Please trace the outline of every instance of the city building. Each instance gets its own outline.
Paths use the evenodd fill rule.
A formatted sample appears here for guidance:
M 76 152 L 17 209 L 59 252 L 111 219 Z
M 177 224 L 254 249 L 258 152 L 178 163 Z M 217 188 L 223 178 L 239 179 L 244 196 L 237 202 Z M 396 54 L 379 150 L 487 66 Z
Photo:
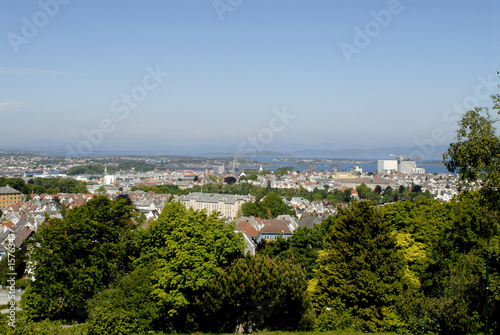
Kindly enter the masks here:
M 6 187 L 0 187 L 0 208 L 4 208 L 11 205 L 18 203 L 22 201 L 22 193 L 19 191 L 7 185 Z
M 249 196 L 234 195 L 222 194 L 204 193 L 194 192 L 180 197 L 180 201 L 188 208 L 192 208 L 196 210 L 207 209 L 208 212 L 217 211 L 224 217 L 232 219 L 238 216 L 238 212 L 241 207 L 241 205 L 251 200 Z
M 414 171 L 415 174 L 425 174 L 425 169 L 423 168 L 415 168 Z
M 398 161 L 396 160 L 378 160 L 377 163 L 377 173 L 380 175 L 392 174 L 398 171 Z
M 223 165 L 219 166 L 215 166 L 214 168 L 214 172 L 215 174 L 219 174 L 219 175 L 223 174 L 225 170 L 225 166 Z
M 416 168 L 417 168 L 416 163 L 414 160 L 407 159 L 403 159 L 403 157 L 398 157 L 397 164 L 397 170 L 399 173 L 406 174 L 410 174 L 414 173 Z
M 354 174 L 362 174 L 363 172 L 362 168 L 359 166 L 354 166 L 350 168 L 350 172 Z
M 415 174 L 413 173 L 421 174 L 425 173 L 425 169 L 417 168 L 416 162 L 414 160 L 408 159 L 402 157 L 398 157 L 397 160 L 377 160 L 377 171 L 379 175 L 383 175 L 396 173 L 407 174 Z

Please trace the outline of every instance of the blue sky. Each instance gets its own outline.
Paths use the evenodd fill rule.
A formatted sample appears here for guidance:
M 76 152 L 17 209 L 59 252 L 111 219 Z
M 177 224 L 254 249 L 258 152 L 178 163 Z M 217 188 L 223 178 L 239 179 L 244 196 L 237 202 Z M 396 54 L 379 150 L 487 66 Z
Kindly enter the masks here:
M 56 146 L 83 152 L 115 150 L 174 151 L 236 151 L 243 146 L 285 151 L 308 148 L 334 149 L 352 146 L 422 146 L 423 151 L 451 142 L 458 112 L 463 106 L 477 101 L 481 105 L 490 105 L 488 94 L 498 92 L 496 71 L 500 69 L 500 4 L 496 1 L 425 1 L 241 0 L 143 1 L 53 0 L 31 1 L 1 0 L 0 5 L 0 115 L 2 126 L 2 147 L 31 147 Z M 125 114 L 116 111 L 126 103 L 121 98 L 134 92 L 138 98 Z M 276 110 L 293 116 L 284 122 L 276 119 Z M 155 82 L 149 73 L 157 69 L 165 75 Z M 341 46 L 347 45 L 357 51 L 347 55 Z M 145 77 L 151 89 L 144 89 Z

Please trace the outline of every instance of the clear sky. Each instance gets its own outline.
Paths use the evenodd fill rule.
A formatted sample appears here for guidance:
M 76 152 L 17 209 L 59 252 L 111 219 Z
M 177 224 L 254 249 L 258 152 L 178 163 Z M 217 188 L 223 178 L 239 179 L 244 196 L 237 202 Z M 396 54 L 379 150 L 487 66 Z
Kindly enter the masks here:
M 427 146 L 446 144 L 451 141 L 459 110 L 470 104 L 490 105 L 489 93 L 499 93 L 497 72 L 500 68 L 500 4 L 497 0 L 449 1 L 265 0 L 141 1 L 111 0 L 48 0 L 34 1 L 0 0 L 0 97 L 1 147 L 28 147 L 59 146 L 80 152 L 113 150 L 173 151 L 178 150 L 231 152 L 250 148 L 287 151 L 306 148 L 337 149 L 356 144 L 370 146 Z

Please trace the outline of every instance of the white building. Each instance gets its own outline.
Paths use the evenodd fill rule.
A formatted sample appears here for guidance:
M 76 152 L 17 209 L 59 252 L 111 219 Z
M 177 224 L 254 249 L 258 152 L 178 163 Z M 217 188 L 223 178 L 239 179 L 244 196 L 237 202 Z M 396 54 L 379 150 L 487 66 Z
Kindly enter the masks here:
M 105 175 L 103 178 L 103 184 L 112 184 L 114 183 L 116 179 L 114 175 Z
M 396 160 L 378 160 L 377 165 L 377 171 L 379 175 L 391 174 L 396 172 L 397 170 L 398 172 L 398 161 Z
M 423 168 L 415 168 L 414 171 L 415 174 L 425 174 L 425 169 Z
M 215 166 L 214 168 L 214 172 L 215 174 L 219 174 L 220 175 L 224 173 L 225 167 L 226 166 L 223 165 L 219 166 Z
M 425 170 L 417 167 L 415 160 L 405 159 L 399 156 L 397 160 L 378 160 L 377 172 L 381 175 L 386 174 L 396 173 L 397 172 L 403 174 L 411 174 L 416 173 L 421 174 L 425 173 Z
M 196 210 L 207 209 L 208 212 L 217 211 L 224 217 L 232 219 L 238 216 L 238 212 L 242 204 L 254 200 L 248 196 L 234 195 L 221 194 L 201 193 L 195 192 L 180 197 L 180 201 L 188 208 L 192 208 Z
M 416 163 L 414 160 L 406 159 L 401 158 L 403 157 L 398 157 L 397 164 L 397 170 L 399 173 L 406 174 L 410 174 L 414 173 L 415 169 L 417 168 Z
M 362 168 L 359 166 L 354 166 L 350 168 L 350 172 L 353 173 L 357 174 L 358 173 L 362 174 L 363 172 Z

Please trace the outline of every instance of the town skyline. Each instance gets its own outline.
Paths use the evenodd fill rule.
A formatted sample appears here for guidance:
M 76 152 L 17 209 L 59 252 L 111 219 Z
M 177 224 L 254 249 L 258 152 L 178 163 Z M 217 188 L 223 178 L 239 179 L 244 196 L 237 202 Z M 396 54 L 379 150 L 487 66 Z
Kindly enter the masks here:
M 426 159 L 436 159 L 454 138 L 455 126 L 460 114 L 473 107 L 491 105 L 490 96 L 498 91 L 499 47 L 495 42 L 500 5 L 493 1 L 483 1 L 480 6 L 466 1 L 420 2 L 403 1 L 339 2 L 319 1 L 312 5 L 303 1 L 272 2 L 258 1 L 168 2 L 139 3 L 110 1 L 106 3 L 46 0 L 38 2 L 5 2 L 0 5 L 0 47 L 3 57 L 0 74 L 4 80 L 0 84 L 0 116 L 4 125 L 19 124 L 23 128 L 3 126 L 2 147 L 41 150 L 57 148 L 69 155 L 85 156 L 103 152 L 138 151 L 187 153 L 273 151 L 286 152 L 309 149 L 330 150 L 357 147 L 373 149 L 396 145 L 420 151 Z

